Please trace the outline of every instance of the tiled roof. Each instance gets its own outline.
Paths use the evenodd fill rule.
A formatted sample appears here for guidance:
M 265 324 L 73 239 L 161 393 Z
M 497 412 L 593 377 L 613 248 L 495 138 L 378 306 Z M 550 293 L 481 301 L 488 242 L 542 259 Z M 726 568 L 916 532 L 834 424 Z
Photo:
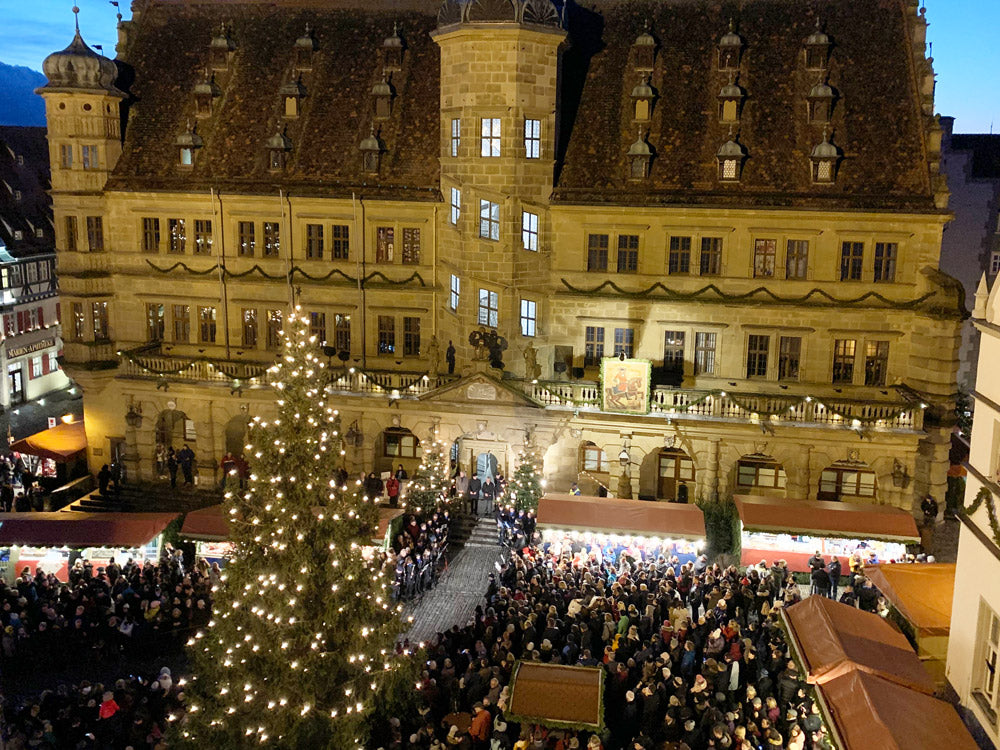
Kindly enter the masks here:
M 49 156 L 45 127 L 1 126 L 0 131 L 0 229 L 0 239 L 12 254 L 19 256 L 52 251 L 54 246 L 53 237 L 51 200 L 47 192 L 50 185 Z M 43 229 L 43 238 L 36 237 L 36 229 Z M 15 239 L 14 231 L 21 231 L 21 240 Z M 21 200 L 15 200 L 15 192 L 20 192 Z

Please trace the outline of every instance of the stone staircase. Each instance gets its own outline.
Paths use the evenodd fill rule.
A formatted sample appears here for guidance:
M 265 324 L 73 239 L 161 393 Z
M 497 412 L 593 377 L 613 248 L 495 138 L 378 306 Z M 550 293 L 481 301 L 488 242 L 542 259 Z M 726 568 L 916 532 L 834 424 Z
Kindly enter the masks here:
M 491 517 L 481 517 L 476 522 L 467 540 L 463 545 L 467 548 L 498 548 L 498 541 L 497 524 L 495 519 Z
M 92 492 L 62 509 L 68 512 L 102 513 L 107 512 L 173 512 L 182 513 L 220 503 L 222 499 L 222 491 L 212 488 L 171 489 L 167 483 L 141 483 L 125 485 L 118 492 L 110 491 L 104 495 L 97 491 Z

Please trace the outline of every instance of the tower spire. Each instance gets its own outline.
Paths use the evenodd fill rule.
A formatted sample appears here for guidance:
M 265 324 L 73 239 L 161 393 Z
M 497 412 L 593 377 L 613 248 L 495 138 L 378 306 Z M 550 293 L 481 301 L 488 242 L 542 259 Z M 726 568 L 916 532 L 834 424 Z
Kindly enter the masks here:
M 79 35 L 80 31 L 79 22 L 79 16 L 80 8 L 77 6 L 72 6 L 72 12 L 74 13 L 76 34 Z

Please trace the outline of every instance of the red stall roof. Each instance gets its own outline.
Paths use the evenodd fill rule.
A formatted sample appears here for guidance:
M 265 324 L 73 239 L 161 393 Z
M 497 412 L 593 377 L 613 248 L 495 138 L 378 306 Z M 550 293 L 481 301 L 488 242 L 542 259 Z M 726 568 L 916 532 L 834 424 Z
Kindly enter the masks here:
M 229 529 L 222 505 L 216 505 L 190 512 L 186 516 L 180 532 L 181 536 L 202 541 L 224 541 L 229 539 Z M 379 507 L 379 522 L 373 539 L 382 542 L 393 520 L 403 514 L 405 510 L 397 508 Z M 315 512 L 320 513 L 323 508 L 314 508 Z
M 862 671 L 851 671 L 819 686 L 819 692 L 845 750 L 914 750 L 946 748 L 950 750 L 977 750 L 977 746 L 952 705 Z
M 943 563 L 922 564 L 890 564 L 868 565 L 864 566 L 864 573 L 905 618 L 923 635 L 949 635 L 953 600 L 956 565 Z
M 857 670 L 868 672 L 911 689 L 930 694 L 934 693 L 934 683 L 905 637 L 881 617 L 821 596 L 812 596 L 783 610 L 783 617 L 795 649 L 805 668 L 807 683 L 821 685 L 844 674 Z
M 537 520 L 538 526 L 603 533 L 674 538 L 705 539 L 704 515 L 696 505 L 632 500 L 563 494 L 547 494 L 539 501 Z
M 550 727 L 585 727 L 597 732 L 604 727 L 603 706 L 604 676 L 602 668 L 573 666 L 521 661 L 517 664 L 511 682 L 509 718 L 514 718 L 521 723 L 535 723 Z
M 802 534 L 814 536 L 831 536 L 919 543 L 920 537 L 912 514 L 892 506 L 854 504 L 843 502 L 802 500 L 768 497 L 737 495 L 734 500 L 745 529 L 749 531 Z
M 42 547 L 141 547 L 158 536 L 177 515 L 170 513 L 88 513 L 66 512 L 41 512 L 37 513 L 0 513 L 0 548 L 15 545 Z
M 68 462 L 87 448 L 87 439 L 83 420 L 67 424 L 60 424 L 17 441 L 10 446 L 11 451 L 47 458 L 61 463 Z

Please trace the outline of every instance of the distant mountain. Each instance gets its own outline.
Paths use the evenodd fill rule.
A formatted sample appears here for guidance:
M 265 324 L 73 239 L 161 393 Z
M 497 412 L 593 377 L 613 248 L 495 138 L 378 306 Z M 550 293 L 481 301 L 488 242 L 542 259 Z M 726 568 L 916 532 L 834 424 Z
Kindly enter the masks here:
M 46 80 L 44 75 L 25 66 L 12 66 L 0 62 L 0 125 L 33 126 L 45 126 L 45 108 L 43 99 L 34 93 L 34 89 L 45 84 Z

